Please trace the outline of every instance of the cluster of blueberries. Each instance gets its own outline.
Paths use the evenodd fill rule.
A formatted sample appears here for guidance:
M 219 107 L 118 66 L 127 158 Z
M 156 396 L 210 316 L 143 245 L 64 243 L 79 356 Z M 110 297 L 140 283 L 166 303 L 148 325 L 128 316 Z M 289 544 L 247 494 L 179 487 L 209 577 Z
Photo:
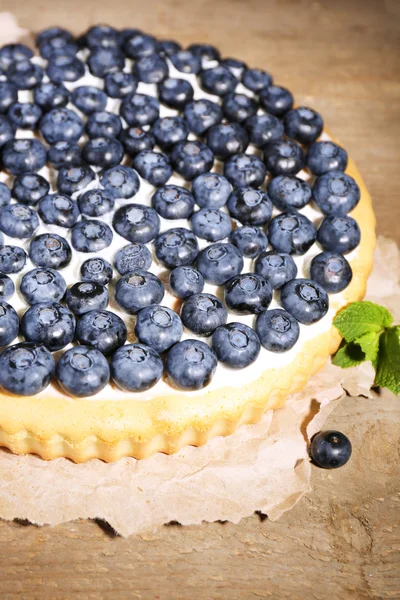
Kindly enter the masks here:
M 62 28 L 47 29 L 37 36 L 37 47 L 48 66 L 41 68 L 28 47 L 17 43 L 0 48 L 0 152 L 2 169 L 12 176 L 12 189 L 0 183 L 0 347 L 0 386 L 17 395 L 34 395 L 46 387 L 55 374 L 61 387 L 72 396 L 89 396 L 101 390 L 111 378 L 122 390 L 141 391 L 150 388 L 166 373 L 169 383 L 182 390 L 200 389 L 209 383 L 219 361 L 233 368 L 243 368 L 256 360 L 262 345 L 272 352 L 286 352 L 299 338 L 299 323 L 313 324 L 328 312 L 328 293 L 340 292 L 351 282 L 352 270 L 344 255 L 358 246 L 361 234 L 356 221 L 348 215 L 359 202 L 360 192 L 356 182 L 346 173 L 347 151 L 330 141 L 316 141 L 324 128 L 320 114 L 307 107 L 293 108 L 293 97 L 287 89 L 273 84 L 270 74 L 233 59 L 222 59 L 216 47 L 194 44 L 184 51 L 177 42 L 160 41 L 135 29 L 119 31 L 107 26 L 94 26 L 78 40 Z M 113 268 L 103 257 L 90 257 L 81 264 L 81 280 L 68 288 L 60 271 L 71 262 L 72 252 L 97 253 L 111 245 L 114 231 L 129 242 L 114 256 L 114 266 L 120 276 L 115 285 L 115 300 L 124 311 L 136 316 L 135 333 L 139 343 L 126 344 L 127 330 L 122 318 L 107 309 Z M 30 307 L 20 319 L 8 301 L 16 291 L 9 274 L 21 272 L 29 256 L 19 245 L 4 245 L 3 233 L 18 240 L 30 239 L 29 258 L 35 267 L 21 277 L 20 293 Z M 170 270 L 170 288 L 182 302 L 180 314 L 161 304 L 165 290 L 162 281 L 149 270 L 153 259 L 147 243 L 153 242 L 157 260 Z M 304 255 L 317 240 L 323 250 L 311 262 L 309 279 L 296 278 L 298 270 L 292 255 Z M 114 210 L 116 200 L 132 199 L 141 187 L 138 174 L 156 188 L 150 206 L 130 202 Z M 180 73 L 197 75 L 200 87 L 216 99 L 194 99 L 194 90 L 187 78 L 169 77 L 169 63 Z M 318 229 L 300 210 L 312 201 L 324 217 Z M 46 224 L 66 228 L 71 240 L 51 232 L 36 235 L 40 219 Z M 227 323 L 228 310 L 240 315 L 256 315 L 255 329 L 239 322 Z M 189 219 L 192 228 L 174 227 L 160 233 L 161 219 Z M 88 72 L 103 80 L 103 88 L 83 85 L 68 89 Z M 50 184 L 39 172 L 47 163 L 55 169 L 57 193 L 50 193 Z M 139 83 L 156 84 L 159 98 L 136 92 Z M 210 345 L 196 339 L 180 341 L 185 327 L 197 336 L 212 336 Z M 203 291 L 205 282 L 220 286 L 224 300 Z M 191 184 L 189 188 L 167 183 L 174 171 Z M 74 341 L 80 343 L 62 354 L 57 365 L 52 354 Z M 281 308 L 268 310 L 274 290 L 279 290 Z M 119 100 L 119 115 L 105 109 L 109 98 Z M 19 90 L 31 90 L 33 102 L 18 102 Z M 244 257 L 255 259 L 253 273 L 243 273 Z M 177 115 L 160 118 L 160 103 L 175 110 Z M 295 176 L 306 167 L 313 178 L 313 185 Z M 223 175 L 212 171 L 216 159 L 222 161 Z M 33 130 L 36 136 L 16 136 L 16 131 Z M 112 227 L 98 217 L 112 213 Z M 20 332 L 26 341 L 10 346 Z M 209 243 L 200 251 L 198 239 Z M 134 64 L 128 72 L 126 58 Z M 236 90 L 240 83 L 248 93 Z M 251 143 L 254 153 L 245 153 Z M 268 173 L 268 185 L 261 190 Z

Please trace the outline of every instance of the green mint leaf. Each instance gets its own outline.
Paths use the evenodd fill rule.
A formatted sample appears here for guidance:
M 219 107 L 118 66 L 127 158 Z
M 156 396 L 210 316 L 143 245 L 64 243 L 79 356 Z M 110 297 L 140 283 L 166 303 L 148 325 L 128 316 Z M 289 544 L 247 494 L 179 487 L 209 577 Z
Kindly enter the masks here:
M 379 349 L 380 337 L 382 334 L 373 331 L 362 336 L 356 339 L 354 343 L 360 346 L 362 351 L 365 355 L 365 360 L 372 362 L 375 368 L 376 368 L 377 361 Z
M 384 329 L 392 324 L 393 318 L 389 311 L 385 308 L 381 306 L 368 301 L 363 301 L 352 303 L 338 313 L 333 322 L 335 326 L 339 331 L 343 338 L 348 342 L 352 342 L 363 336 L 372 332 L 379 333 Z
M 388 388 L 396 395 L 400 394 L 400 326 L 389 327 L 381 336 L 380 341 L 378 359 L 375 382 L 379 386 Z
M 353 343 L 346 343 L 344 340 L 336 353 L 332 358 L 332 363 L 336 366 L 343 368 L 347 368 L 359 365 L 365 360 L 365 355 L 359 346 Z

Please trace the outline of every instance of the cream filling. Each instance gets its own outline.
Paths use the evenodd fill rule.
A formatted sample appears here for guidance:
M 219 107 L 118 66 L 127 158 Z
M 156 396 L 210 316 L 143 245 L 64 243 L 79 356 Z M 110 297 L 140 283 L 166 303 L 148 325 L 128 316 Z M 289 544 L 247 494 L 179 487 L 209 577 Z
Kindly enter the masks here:
M 292 362 L 302 350 L 304 344 L 330 329 L 333 318 L 339 307 L 344 304 L 344 295 L 341 293 L 330 295 L 330 307 L 326 316 L 315 324 L 308 326 L 300 324 L 300 338 L 292 349 L 282 354 L 271 352 L 262 347 L 257 360 L 252 364 L 242 369 L 232 369 L 219 362 L 214 376 L 207 388 L 189 393 L 203 395 L 227 386 L 234 388 L 246 385 L 256 381 L 266 369 L 278 369 Z M 113 231 L 113 240 L 110 246 L 99 252 L 87 254 L 73 251 L 71 263 L 60 271 L 69 286 L 80 280 L 80 266 L 87 259 L 94 256 L 103 257 L 112 263 L 117 250 L 130 243 Z M 144 392 L 130 393 L 130 397 L 140 401 L 146 401 L 158 397 L 173 394 L 189 394 L 171 387 L 165 380 L 161 379 L 155 386 Z M 158 262 L 155 256 L 152 243 L 147 245 L 153 255 L 153 262 L 150 271 L 161 278 L 165 286 L 165 294 L 161 304 L 172 308 L 178 300 L 171 293 L 168 283 L 168 270 Z M 116 200 L 115 209 L 132 202 L 151 206 L 151 198 L 157 189 L 140 177 L 140 188 L 136 195 L 130 199 Z M 135 317 L 123 312 L 115 301 L 113 288 L 116 276 L 109 286 L 110 303 L 108 309 L 119 315 L 124 321 L 128 330 L 128 343 L 137 341 L 134 333 Z M 17 290 L 10 301 L 21 317 L 29 306 L 19 293 L 19 285 L 23 275 L 36 267 L 28 259 L 24 269 L 16 275 L 11 275 Z M 205 93 L 199 86 L 195 75 L 180 74 L 169 61 L 170 76 L 190 81 L 195 91 L 195 99 L 207 98 L 220 104 L 220 97 Z M 293 256 L 298 268 L 298 277 L 309 277 L 309 266 L 312 258 L 322 250 L 316 242 L 304 256 Z M 127 393 L 110 384 L 97 394 L 86 399 L 91 401 L 102 400 L 127 400 Z M 90 85 L 103 89 L 103 80 L 92 76 L 86 66 L 86 75 L 78 81 L 65 84 L 71 90 L 83 85 Z M 41 223 L 36 235 L 47 232 L 57 233 L 67 239 L 70 244 L 71 234 L 69 229 Z M 317 227 L 323 218 L 322 212 L 309 205 L 298 211 L 307 216 Z M 168 220 L 160 217 L 162 232 L 171 228 L 180 227 L 191 229 L 189 220 Z M 237 315 L 229 312 L 228 322 L 242 322 L 254 328 L 255 322 L 255 315 Z M 39 172 L 51 183 L 51 191 L 55 192 L 56 171 L 46 166 Z M 23 248 L 28 252 L 30 240 L 18 240 L 4 235 L 4 244 L 17 245 Z M 156 96 L 156 85 L 140 83 L 136 92 Z M 106 110 L 119 114 L 120 100 L 108 98 Z M 160 117 L 178 115 L 177 111 L 160 104 Z M 175 173 L 167 183 L 189 187 L 185 180 Z M 19 101 L 24 102 L 32 101 L 32 91 L 19 91 Z M 253 271 L 253 259 L 244 258 L 243 273 Z M 218 295 L 219 287 L 206 283 L 204 292 Z M 113 211 L 98 218 L 112 226 Z M 253 97 L 251 91 L 239 84 L 236 91 Z M 33 133 L 26 130 L 18 130 L 17 137 L 32 137 Z M 51 384 L 51 394 L 70 398 Z M 196 338 L 197 336 L 185 328 L 182 339 Z M 280 307 L 276 291 L 270 309 Z M 346 256 L 350 263 L 357 256 L 358 248 Z M 6 173 L 0 172 L 0 180 L 10 183 L 11 179 Z M 86 189 L 101 187 L 97 177 Z M 40 57 L 35 57 L 33 61 L 45 67 L 46 62 Z M 126 59 L 125 71 L 131 71 L 132 61 Z M 198 239 L 200 249 L 209 244 L 206 240 Z M 213 170 L 221 172 L 222 166 L 217 160 Z M 310 176 L 303 170 L 298 176 L 306 180 Z M 248 153 L 260 153 L 255 147 L 249 146 Z M 85 116 L 72 105 L 67 106 L 76 111 L 86 120 Z M 207 343 L 211 346 L 211 338 L 198 338 Z M 324 132 L 320 139 L 331 139 Z M 86 57 L 86 50 L 80 53 L 82 59 Z M 188 139 L 197 139 L 191 133 Z M 80 196 L 84 189 L 74 196 Z M 122 119 L 124 127 L 128 125 Z M 280 213 L 274 208 L 274 214 Z M 260 114 L 265 111 L 259 109 Z M 48 388 L 44 393 L 48 394 Z M 48 80 L 46 75 L 44 81 Z

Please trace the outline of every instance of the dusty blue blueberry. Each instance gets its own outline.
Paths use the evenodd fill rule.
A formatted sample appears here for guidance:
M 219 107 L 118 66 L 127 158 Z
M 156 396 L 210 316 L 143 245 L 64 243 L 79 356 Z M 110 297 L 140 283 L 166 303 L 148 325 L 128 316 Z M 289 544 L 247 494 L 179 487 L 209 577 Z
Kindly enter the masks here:
M 196 203 L 202 208 L 211 208 L 216 209 L 220 208 L 226 204 L 231 193 L 232 189 L 230 184 L 225 177 L 217 173 L 204 173 L 195 178 L 192 183 L 192 192 L 195 198 Z
M 82 158 L 81 149 L 76 142 L 60 141 L 51 144 L 48 150 L 48 161 L 52 167 L 58 170 L 64 167 L 68 167 L 74 165 L 80 165 L 82 162 Z
M 14 178 L 12 193 L 13 197 L 21 203 L 31 205 L 36 205 L 40 199 L 48 194 L 50 187 L 49 182 L 42 176 L 36 173 L 31 173 L 27 172 Z
M 201 389 L 208 385 L 213 377 L 217 367 L 217 358 L 213 350 L 210 349 L 208 345 L 201 341 L 189 339 L 175 344 L 168 352 L 166 363 L 166 373 L 169 381 L 174 387 L 184 390 L 192 390 Z
M 202 174 L 211 170 L 214 162 L 214 155 L 210 148 L 205 143 L 198 141 L 183 141 L 174 145 L 171 152 L 171 162 L 174 170 L 184 178 L 189 181 Z
M 231 71 L 225 67 L 221 66 L 218 66 L 201 71 L 200 75 L 200 83 L 203 89 L 209 93 L 224 97 L 226 94 L 234 92 L 237 87 L 238 81 Z
M 271 179 L 268 185 L 268 194 L 274 205 L 279 209 L 283 211 L 288 211 L 299 210 L 308 204 L 311 200 L 312 193 L 309 184 L 305 181 L 297 177 L 284 175 L 280 175 Z
M 189 132 L 188 126 L 183 118 L 179 116 L 172 116 L 170 117 L 165 117 L 157 120 L 154 124 L 152 130 L 156 142 L 161 149 L 166 150 L 170 148 L 177 143 L 186 140 Z
M 293 279 L 284 285 L 280 291 L 280 300 L 283 308 L 293 315 L 299 322 L 308 325 L 315 323 L 325 316 L 329 307 L 329 301 L 327 292 L 320 284 L 312 280 L 306 279 Z
M 130 242 L 148 243 L 156 237 L 160 228 L 160 219 L 154 209 L 140 204 L 129 204 L 119 208 L 114 215 L 113 222 L 113 226 L 116 232 Z
M 19 139 L 11 140 L 5 143 L 1 150 L 1 155 L 3 167 L 13 175 L 19 175 L 25 173 L 38 171 L 45 166 L 47 156 L 45 146 L 38 140 L 33 138 L 25 139 L 21 138 Z
M 257 104 L 253 99 L 246 95 L 234 93 L 230 93 L 225 96 L 223 100 L 222 107 L 225 116 L 227 120 L 241 123 L 257 113 Z
M 31 49 L 27 46 L 23 44 L 19 43 L 12 43 L 4 45 L 0 48 L 0 68 L 6 71 L 12 63 L 23 60 L 29 59 L 33 57 L 33 53 Z
M 122 70 L 125 65 L 125 57 L 121 50 L 117 48 L 96 48 L 90 54 L 87 63 L 91 74 L 96 77 L 103 78 L 109 73 Z
M 96 349 L 105 355 L 109 355 L 125 344 L 127 337 L 127 329 L 122 319 L 114 313 L 106 310 L 93 310 L 82 315 L 78 321 L 76 329 L 76 337 L 78 342 L 82 345 L 88 346 Z
M 322 132 L 323 128 L 323 120 L 319 113 L 308 107 L 297 107 L 286 113 L 284 117 L 284 121 L 285 132 L 287 136 L 294 139 L 303 144 L 310 144 L 316 141 Z
M 207 69 L 211 66 L 215 65 L 215 62 L 219 62 L 220 58 L 220 52 L 216 47 L 209 44 L 192 44 L 186 49 L 191 52 L 196 56 L 200 58 L 201 62 L 202 69 Z
M 32 63 L 28 58 L 23 60 L 17 61 L 12 63 L 7 70 L 7 77 L 8 81 L 16 86 L 20 90 L 29 90 L 41 83 L 43 76 L 43 70 L 39 65 Z
M 110 369 L 107 360 L 102 353 L 93 348 L 84 346 L 77 346 L 66 351 L 61 357 L 56 368 L 56 373 L 59 384 L 65 392 L 75 397 L 85 397 L 94 395 L 103 389 L 108 383 L 110 376 Z
M 60 193 L 72 196 L 75 192 L 79 192 L 88 186 L 95 178 L 95 173 L 89 166 L 81 164 L 83 165 L 69 165 L 60 168 L 57 179 L 57 186 Z
M 360 190 L 356 181 L 350 176 L 340 171 L 330 171 L 318 177 L 315 182 L 313 188 L 313 198 L 316 203 L 322 212 L 327 215 L 344 216 L 355 208 L 360 199 Z
M 159 117 L 159 111 L 160 109 L 158 100 L 154 97 L 142 94 L 134 93 L 135 94 L 130 94 L 122 101 L 120 109 L 120 114 L 124 119 L 128 125 L 140 127 L 154 123 Z
M 152 185 L 158 187 L 163 185 L 168 181 L 172 174 L 172 168 L 168 156 L 160 152 L 145 150 L 136 155 L 133 161 L 133 165 L 140 175 Z
M 121 99 L 136 92 L 137 86 L 137 79 L 130 73 L 117 70 L 106 74 L 104 81 L 104 88 L 107 95 L 113 98 Z
M 117 251 L 114 258 L 114 266 L 121 275 L 124 275 L 135 270 L 140 269 L 148 270 L 152 263 L 152 255 L 149 249 L 143 244 L 136 242 L 125 246 Z
M 272 213 L 272 204 L 266 192 L 244 187 L 239 189 L 235 189 L 230 196 L 227 205 L 230 215 L 234 218 L 238 220 L 243 224 L 250 225 L 264 225 L 270 220 Z
M 30 243 L 29 254 L 30 259 L 36 266 L 45 268 L 49 267 L 55 269 L 60 269 L 65 267 L 71 262 L 72 252 L 70 246 L 66 239 L 56 234 L 45 233 L 35 237 Z
M 197 267 L 206 281 L 215 285 L 221 285 L 225 283 L 232 277 L 239 274 L 242 270 L 244 265 L 243 258 L 239 250 L 231 243 L 218 243 L 212 244 L 202 250 L 197 257 Z
M 317 255 L 312 259 L 310 269 L 310 275 L 312 279 L 324 287 L 328 293 L 337 293 L 343 291 L 350 283 L 352 279 L 352 270 L 350 265 L 344 256 L 336 252 L 326 251 Z
M 183 79 L 171 78 L 167 78 L 159 84 L 158 93 L 161 102 L 166 105 L 177 110 L 182 110 L 187 104 L 193 100 L 194 94 L 193 88 L 189 81 Z
M 248 226 L 242 226 L 233 230 L 229 237 L 229 241 L 238 248 L 242 255 L 249 258 L 255 258 L 262 252 L 265 250 L 268 244 L 268 240 L 266 235 L 260 227 Z
M 163 55 L 167 56 L 171 56 L 182 49 L 182 47 L 180 43 L 174 40 L 161 40 L 158 45 L 160 54 Z
M 201 69 L 201 60 L 199 56 L 187 50 L 181 50 L 171 55 L 170 59 L 174 67 L 179 71 L 183 73 L 190 74 L 198 74 Z
M 26 253 L 21 247 L 9 245 L 4 245 L 0 247 L 0 272 L 7 274 L 16 273 L 20 272 L 24 267 L 26 263 L 27 257 Z
M 272 288 L 269 282 L 260 275 L 253 273 L 239 274 L 227 281 L 224 292 L 225 302 L 228 308 L 235 313 L 242 314 L 258 314 L 268 308 L 272 299 Z
M 259 354 L 261 346 L 259 338 L 256 332 L 250 327 L 242 323 L 236 322 L 231 322 L 216 329 L 212 336 L 212 347 L 219 361 L 231 368 L 243 368 L 253 363 L 257 358 Z
M 11 343 L 17 336 L 19 332 L 19 320 L 18 315 L 14 308 L 2 299 L 0 301 L 0 346 L 5 346 Z
M 325 217 L 320 226 L 317 233 L 317 240 L 324 250 L 328 250 L 345 254 L 350 252 L 356 248 L 360 243 L 361 235 L 360 229 L 356 220 L 346 214 L 345 216 L 329 216 Z
M 82 157 L 88 164 L 105 169 L 118 165 L 122 161 L 124 154 L 124 149 L 120 141 L 114 138 L 100 137 L 90 139 L 82 148 Z
M 120 133 L 122 129 L 122 125 L 120 117 L 112 112 L 108 112 L 105 110 L 93 112 L 89 117 L 86 123 L 86 131 L 90 138 L 107 137 L 117 137 Z
M 266 174 L 266 168 L 262 160 L 258 156 L 241 153 L 232 156 L 224 163 L 224 174 L 233 186 L 237 188 L 248 187 L 259 187 L 263 184 Z
M 64 107 L 59 108 L 55 108 L 46 113 L 42 118 L 39 125 L 40 132 L 44 138 L 50 145 L 60 141 L 77 142 L 84 132 L 84 124 L 80 116 L 76 112 Z
M 283 252 L 269 251 L 263 251 L 257 258 L 255 264 L 255 272 L 268 281 L 273 289 L 277 289 L 289 281 L 295 278 L 297 274 L 297 266 L 291 255 Z
M 7 116 L 0 114 L 0 148 L 7 142 L 15 138 L 15 134 L 17 125 L 10 120 Z
M 0 81 L 0 113 L 5 113 L 9 108 L 12 104 L 18 101 L 18 92 L 17 87 L 13 84 L 7 81 Z
M 131 314 L 135 314 L 143 308 L 152 304 L 156 304 L 160 303 L 164 295 L 164 287 L 160 279 L 151 273 L 142 269 L 138 269 L 121 277 L 117 282 L 115 289 L 115 299 L 122 309 Z
M 100 48 L 119 48 L 120 44 L 119 32 L 113 27 L 106 25 L 96 25 L 89 28 L 84 37 L 85 44 L 90 50 L 94 50 Z
M 10 203 L 11 199 L 11 194 L 10 190 L 6 184 L 1 182 L 0 183 L 0 207 L 2 207 Z
M 15 286 L 12 280 L 8 275 L 1 273 L 0 274 L 0 299 L 4 301 L 5 301 L 11 298 L 14 294 L 15 290 Z
M 79 49 L 78 45 L 71 40 L 66 38 L 62 36 L 55 36 L 46 43 L 41 45 L 39 48 L 40 53 L 43 58 L 48 59 L 58 55 L 69 56 L 74 56 L 78 53 Z
M 67 55 L 55 55 L 50 58 L 47 67 L 47 74 L 51 81 L 55 83 L 70 82 L 74 82 L 82 78 L 85 73 L 85 68 L 84 63 L 75 56 Z
M 140 185 L 138 174 L 132 168 L 122 165 L 118 165 L 104 171 L 101 176 L 100 181 L 106 192 L 112 195 L 114 199 L 126 199 L 131 198 L 138 192 Z
M 221 122 L 223 117 L 223 113 L 221 107 L 217 104 L 208 99 L 199 99 L 186 104 L 184 108 L 184 117 L 188 124 L 190 130 L 197 135 L 202 135 L 211 127 Z
M 92 281 L 103 285 L 107 285 L 111 280 L 113 276 L 113 270 L 111 265 L 108 261 L 103 258 L 99 257 L 93 257 L 83 262 L 80 269 L 81 279 L 84 281 Z
M 198 255 L 199 249 L 197 240 L 195 236 L 190 230 L 183 228 L 170 228 L 170 229 L 158 235 L 155 241 L 155 251 L 157 259 L 163 264 L 169 268 L 173 268 L 180 266 L 191 265 Z
M 272 352 L 279 353 L 285 352 L 291 349 L 296 343 L 300 334 L 300 329 L 298 321 L 288 312 L 282 309 L 275 309 L 262 312 L 257 318 L 256 323 L 256 331 L 263 346 L 268 350 Z
M 94 188 L 85 192 L 79 197 L 78 202 L 80 212 L 86 216 L 94 217 L 103 215 L 113 210 L 115 201 L 111 193 L 110 194 L 107 190 Z
M 134 62 L 132 73 L 141 82 L 149 84 L 158 84 L 164 80 L 168 75 L 168 66 L 164 58 L 156 54 L 152 54 L 152 55 L 139 58 Z
M 301 255 L 306 253 L 308 249 L 312 246 L 316 239 L 317 233 L 313 223 L 306 217 L 299 213 L 281 213 L 272 219 L 268 227 L 268 240 L 275 251 L 291 254 Z
M 210 148 L 218 159 L 224 160 L 236 154 L 244 153 L 248 146 L 249 140 L 246 130 L 238 123 L 225 123 L 213 125 L 207 132 L 207 143 Z
M 129 344 L 121 347 L 114 353 L 111 362 L 111 375 L 113 380 L 119 388 L 125 391 L 138 392 L 144 391 L 154 386 L 161 378 L 163 371 L 163 363 L 161 358 L 158 353 L 143 344 Z
M 279 118 L 273 115 L 267 114 L 257 114 L 246 119 L 244 125 L 248 134 L 250 143 L 260 148 L 271 142 L 280 140 L 283 136 L 284 130 L 283 124 Z
M 307 154 L 306 161 L 307 166 L 311 173 L 318 176 L 330 171 L 345 171 L 348 163 L 348 155 L 345 149 L 331 141 L 320 141 L 312 144 L 309 149 Z
M 48 44 L 52 39 L 57 38 L 63 38 L 71 42 L 73 41 L 73 37 L 71 33 L 67 30 L 63 28 L 59 27 L 50 27 L 42 30 L 37 34 L 36 39 L 36 44 L 38 48 L 42 47 L 44 45 Z
M 50 194 L 41 199 L 38 206 L 38 211 L 41 218 L 45 223 L 62 227 L 69 228 L 73 227 L 76 223 L 80 215 L 78 204 L 68 196 L 63 194 L 53 193 L 55 194 Z
M 124 43 L 124 50 L 127 56 L 130 58 L 136 59 L 141 57 L 153 55 L 157 52 L 157 40 L 153 36 L 149 35 L 137 30 L 136 30 L 130 35 L 125 36 Z
M 189 266 L 180 266 L 175 268 L 170 272 L 169 283 L 174 294 L 179 298 L 184 299 L 194 294 L 197 294 L 203 291 L 204 285 L 204 279 L 200 272 Z
M 176 312 L 165 306 L 151 305 L 140 310 L 137 315 L 135 330 L 135 334 L 139 341 L 150 347 L 159 353 L 163 353 L 180 340 L 183 333 L 183 327 L 181 319 Z
M 140 152 L 153 149 L 155 145 L 155 140 L 150 130 L 149 132 L 137 126 L 133 126 L 122 130 L 119 136 L 119 140 L 123 145 L 126 153 L 133 157 L 137 155 Z
M 111 245 L 113 237 L 113 233 L 110 227 L 103 221 L 91 219 L 88 219 L 77 222 L 72 228 L 71 241 L 72 247 L 77 251 L 86 253 L 93 252 L 97 252 Z
M 268 171 L 272 176 L 283 175 L 295 175 L 304 168 L 305 160 L 303 149 L 295 142 L 290 140 L 282 140 L 268 143 L 264 149 L 264 161 Z
M 103 91 L 96 87 L 84 85 L 86 86 L 80 86 L 74 89 L 71 95 L 71 102 L 82 112 L 87 115 L 89 115 L 96 111 L 101 111 L 105 109 L 107 102 L 107 96 Z
M 350 458 L 352 451 L 352 446 L 350 440 L 341 432 L 333 430 L 326 430 L 318 433 L 312 438 L 310 448 L 310 455 L 314 463 L 322 468 L 329 469 L 334 469 L 339 468 L 346 464 Z
M 255 68 L 249 68 L 244 71 L 242 78 L 242 82 L 244 86 L 255 93 L 258 93 L 265 89 L 270 87 L 273 83 L 272 76 L 267 72 L 261 69 Z
M 36 212 L 28 206 L 21 204 L 13 203 L 15 204 L 8 204 L 0 209 L 0 230 L 10 237 L 19 239 L 30 238 L 35 232 L 39 226 L 39 220 Z
M 36 303 L 27 310 L 22 317 L 21 322 L 21 332 L 26 341 L 42 344 L 51 352 L 60 350 L 73 341 L 75 333 L 75 318 L 69 309 L 57 303 L 49 302 Z
M 109 299 L 107 288 L 99 283 L 90 281 L 88 282 L 77 282 L 68 289 L 65 296 L 65 300 L 68 307 L 74 314 L 79 316 L 87 312 L 94 310 L 101 310 L 107 307 Z
M 20 291 L 25 301 L 29 304 L 33 304 L 47 302 L 60 302 L 63 298 L 66 291 L 66 283 L 63 276 L 55 270 L 50 268 L 44 268 L 40 267 L 30 271 L 23 276 L 20 285 Z
M 263 89 L 259 94 L 259 100 L 262 107 L 270 114 L 281 117 L 287 112 L 292 109 L 294 100 L 293 96 L 289 90 L 281 86 L 273 85 Z
M 42 116 L 42 109 L 38 105 L 28 102 L 21 103 L 17 102 L 10 107 L 7 114 L 9 120 L 13 124 L 15 128 L 32 130 L 36 129 L 39 121 Z
M 161 217 L 168 219 L 184 219 L 189 218 L 192 214 L 195 206 L 195 202 L 193 196 L 189 190 L 180 186 L 172 185 L 166 185 L 156 191 L 151 200 L 153 207 Z
M 232 230 L 232 223 L 228 214 L 215 209 L 203 208 L 192 215 L 191 221 L 192 229 L 197 237 L 213 242 L 221 240 L 229 236 Z
M 55 361 L 52 355 L 43 345 L 28 343 L 27 342 L 6 347 L 0 355 L 0 387 L 4 390 L 12 393 L 18 396 L 28 396 L 37 394 L 46 388 L 49 384 L 55 373 Z

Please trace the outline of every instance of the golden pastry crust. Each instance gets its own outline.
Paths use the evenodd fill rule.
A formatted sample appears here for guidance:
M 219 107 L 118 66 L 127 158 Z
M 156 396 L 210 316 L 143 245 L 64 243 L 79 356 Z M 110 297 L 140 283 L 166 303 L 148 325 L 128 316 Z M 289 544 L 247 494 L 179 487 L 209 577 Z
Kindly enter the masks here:
M 310 376 L 322 367 L 328 358 L 337 349 L 341 338 L 334 326 L 305 343 L 293 362 L 276 369 L 266 369 L 259 379 L 239 388 L 226 387 L 200 394 L 172 394 L 146 401 L 137 401 L 133 395 L 127 394 L 126 400 L 92 401 L 52 393 L 50 388 L 38 396 L 20 398 L 7 394 L 0 394 L 0 444 L 18 454 L 35 453 L 45 459 L 66 457 L 78 463 L 94 458 L 112 462 L 124 456 L 143 458 L 159 451 L 171 454 L 186 445 L 203 445 L 215 435 L 230 435 L 240 424 L 257 422 L 266 410 L 278 408 L 283 405 L 288 395 L 304 388 Z M 351 214 L 358 222 L 362 233 L 360 245 L 356 256 L 351 262 L 354 278 L 341 296 L 341 302 L 331 297 L 331 304 L 336 312 L 348 303 L 362 299 L 365 293 L 367 279 L 371 271 L 375 244 L 375 219 L 370 196 L 354 163 L 351 158 L 346 172 L 356 180 L 361 190 L 360 202 Z

